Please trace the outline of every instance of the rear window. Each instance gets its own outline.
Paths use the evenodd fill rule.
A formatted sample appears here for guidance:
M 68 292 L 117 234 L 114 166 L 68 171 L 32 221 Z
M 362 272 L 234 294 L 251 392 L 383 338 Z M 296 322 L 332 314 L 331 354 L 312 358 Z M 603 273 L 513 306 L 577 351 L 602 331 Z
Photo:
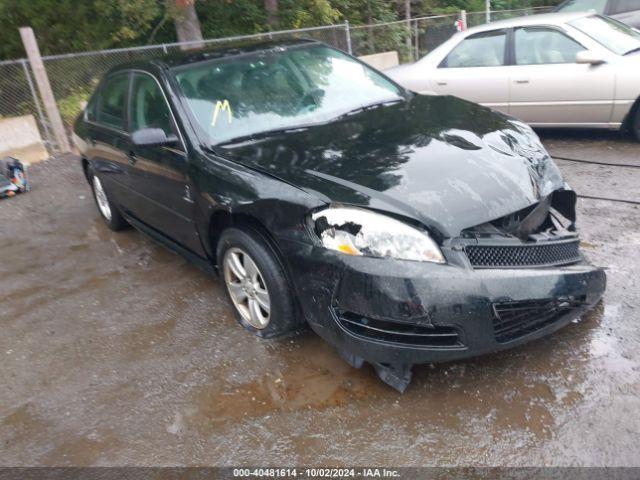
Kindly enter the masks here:
M 96 108 L 98 100 L 98 93 L 95 93 L 91 98 L 88 103 L 85 109 L 86 115 L 86 119 L 90 121 L 95 121 L 96 119 Z
M 451 51 L 439 67 L 443 68 L 491 67 L 494 66 L 503 66 L 505 62 L 506 32 L 502 30 L 494 31 L 484 32 L 470 36 L 464 40 Z
M 95 113 L 97 122 L 110 127 L 124 130 L 125 124 L 125 110 L 129 78 L 129 74 L 119 74 L 107 79 L 99 91 Z

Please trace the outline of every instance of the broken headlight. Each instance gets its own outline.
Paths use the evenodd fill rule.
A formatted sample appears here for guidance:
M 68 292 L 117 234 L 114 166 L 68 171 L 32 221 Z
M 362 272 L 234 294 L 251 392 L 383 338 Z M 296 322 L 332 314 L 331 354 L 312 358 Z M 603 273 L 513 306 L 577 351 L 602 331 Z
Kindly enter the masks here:
M 332 207 L 315 212 L 312 216 L 315 226 L 315 231 L 325 248 L 335 250 L 350 255 L 361 256 L 384 257 L 406 260 L 445 263 L 442 252 L 426 231 L 420 230 L 390 217 L 363 209 L 347 207 Z

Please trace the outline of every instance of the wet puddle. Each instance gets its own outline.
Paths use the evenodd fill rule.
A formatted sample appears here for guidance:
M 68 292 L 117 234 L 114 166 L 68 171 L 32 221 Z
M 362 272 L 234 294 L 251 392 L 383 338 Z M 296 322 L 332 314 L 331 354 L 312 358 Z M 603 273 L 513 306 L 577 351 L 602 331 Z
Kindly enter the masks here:
M 190 402 L 193 408 L 189 408 L 183 418 L 186 424 L 202 429 L 226 423 L 233 423 L 239 420 L 260 417 L 277 412 L 289 412 L 310 409 L 319 411 L 334 407 L 339 407 L 386 393 L 388 388 L 379 382 L 371 368 L 366 366 L 361 369 L 354 369 L 342 361 L 333 350 L 310 332 L 298 337 L 302 345 L 288 355 L 286 365 L 281 371 L 268 371 L 256 380 L 235 385 L 228 383 L 222 388 L 218 385 L 208 385 L 195 390 Z

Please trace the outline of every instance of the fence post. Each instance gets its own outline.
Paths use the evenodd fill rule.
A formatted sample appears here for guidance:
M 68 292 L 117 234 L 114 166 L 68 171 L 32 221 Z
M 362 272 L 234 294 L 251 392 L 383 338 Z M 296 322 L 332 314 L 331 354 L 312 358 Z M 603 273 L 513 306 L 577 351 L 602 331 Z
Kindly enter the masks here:
M 485 0 L 486 19 L 486 23 L 490 23 L 491 19 L 491 4 L 490 0 Z
M 467 14 L 466 10 L 461 10 L 461 15 L 462 27 L 463 31 L 466 30 L 467 30 Z
M 162 47 L 164 54 L 167 54 L 168 52 L 166 44 L 164 44 L 163 42 Z
M 59 148 L 62 154 L 71 151 L 71 148 L 65 130 L 63 122 L 58 109 L 40 53 L 38 45 L 31 27 L 22 27 L 19 30 L 39 91 Z
M 350 32 L 350 28 L 349 21 L 345 20 L 344 24 L 345 28 L 345 33 L 347 45 L 347 52 L 352 55 L 352 46 Z
M 48 150 L 52 149 L 52 144 L 49 129 L 41 107 L 37 92 L 36 91 L 27 65 L 27 61 L 25 59 L 21 59 L 21 62 L 30 91 L 33 98 L 35 107 L 38 114 L 40 124 L 43 130 L 44 135 L 48 146 Z

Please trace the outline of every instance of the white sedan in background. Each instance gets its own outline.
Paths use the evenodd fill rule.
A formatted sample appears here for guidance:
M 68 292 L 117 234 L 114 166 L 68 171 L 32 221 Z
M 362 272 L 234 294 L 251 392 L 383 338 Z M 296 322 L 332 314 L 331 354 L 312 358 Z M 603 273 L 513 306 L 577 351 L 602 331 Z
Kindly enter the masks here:
M 472 28 L 457 34 L 416 63 L 387 70 L 386 74 L 407 88 L 423 94 L 451 94 L 505 112 L 537 127 L 576 127 L 618 129 L 628 126 L 640 141 L 640 33 L 615 20 L 590 13 L 552 13 L 500 21 Z

